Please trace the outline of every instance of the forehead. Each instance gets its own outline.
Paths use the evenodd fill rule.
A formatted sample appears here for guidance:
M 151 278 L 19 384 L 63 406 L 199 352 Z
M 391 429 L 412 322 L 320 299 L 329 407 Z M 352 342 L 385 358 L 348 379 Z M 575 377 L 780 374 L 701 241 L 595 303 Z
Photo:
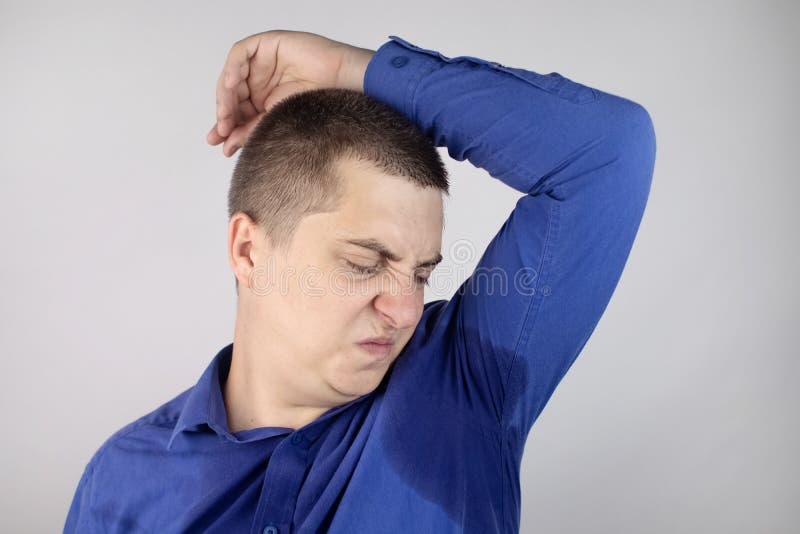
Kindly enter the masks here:
M 337 210 L 326 214 L 326 234 L 334 240 L 376 238 L 393 247 L 394 251 L 402 254 L 423 255 L 438 253 L 441 247 L 443 216 L 441 191 L 434 188 L 423 188 L 405 178 L 389 175 L 368 162 L 346 159 L 338 163 L 338 171 L 343 187 L 343 194 Z
M 338 210 L 332 213 L 334 224 L 344 230 L 373 230 L 391 234 L 393 232 L 415 232 L 421 237 L 436 233 L 441 239 L 442 225 L 442 192 L 434 188 L 423 188 L 405 178 L 387 174 L 368 162 L 347 159 L 339 162 L 338 171 L 343 187 L 343 196 Z

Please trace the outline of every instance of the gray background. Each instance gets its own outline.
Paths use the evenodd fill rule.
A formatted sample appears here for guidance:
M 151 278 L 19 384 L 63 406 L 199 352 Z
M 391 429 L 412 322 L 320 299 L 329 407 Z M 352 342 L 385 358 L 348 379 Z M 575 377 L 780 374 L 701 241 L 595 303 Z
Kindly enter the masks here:
M 44 3 L 3 1 L 0 8 L 0 192 L 1 394 L 3 410 L 1 532 L 59 532 L 84 465 L 109 434 L 193 384 L 215 353 L 232 339 L 235 305 L 233 278 L 227 263 L 225 197 L 234 161 L 203 140 L 214 119 L 214 84 L 230 46 L 239 39 L 265 29 L 305 30 L 375 50 L 391 33 L 450 56 L 471 55 L 544 73 L 554 71 L 588 85 L 633 99 L 648 108 L 656 128 L 658 151 L 651 197 L 625 273 L 599 326 L 535 425 L 528 442 L 522 470 L 522 532 L 554 533 L 797 532 L 800 511 L 798 400 L 798 185 L 798 3 L 786 2 L 643 3 L 639 2 L 363 2 L 284 2 Z M 459 280 L 437 280 L 427 299 L 449 298 L 512 208 L 519 194 L 466 162 L 454 162 L 441 150 L 453 177 L 452 198 L 446 205 L 445 262 Z M 455 262 L 452 249 L 466 242 L 476 252 Z

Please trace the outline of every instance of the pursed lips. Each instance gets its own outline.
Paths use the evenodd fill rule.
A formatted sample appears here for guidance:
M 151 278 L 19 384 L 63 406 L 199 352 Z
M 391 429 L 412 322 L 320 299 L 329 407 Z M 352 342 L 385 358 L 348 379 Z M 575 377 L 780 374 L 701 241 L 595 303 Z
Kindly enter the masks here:
M 382 337 L 380 338 L 369 338 L 358 343 L 362 348 L 370 354 L 380 359 L 385 359 L 390 355 L 395 342 L 390 338 Z

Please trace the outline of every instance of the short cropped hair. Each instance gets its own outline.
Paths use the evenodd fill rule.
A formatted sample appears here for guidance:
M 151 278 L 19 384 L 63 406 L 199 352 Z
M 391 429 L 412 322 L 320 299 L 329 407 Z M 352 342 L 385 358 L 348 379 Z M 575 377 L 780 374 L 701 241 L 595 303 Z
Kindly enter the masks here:
M 282 251 L 287 251 L 299 221 L 308 214 L 335 211 L 343 194 L 343 185 L 335 170 L 339 159 L 348 157 L 370 162 L 387 174 L 406 178 L 424 188 L 433 187 L 449 195 L 448 174 L 440 156 L 431 140 L 398 111 L 370 96 L 352 89 L 324 88 L 294 93 L 276 104 L 256 125 L 246 140 L 234 169 L 228 196 L 228 216 L 242 211 L 263 228 L 273 244 Z

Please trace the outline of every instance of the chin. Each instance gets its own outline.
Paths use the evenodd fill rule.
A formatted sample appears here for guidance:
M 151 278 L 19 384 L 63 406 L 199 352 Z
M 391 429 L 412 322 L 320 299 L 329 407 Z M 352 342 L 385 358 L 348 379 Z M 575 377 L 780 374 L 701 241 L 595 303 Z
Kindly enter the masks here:
M 345 397 L 354 398 L 365 395 L 373 391 L 377 388 L 385 374 L 385 370 L 358 371 L 356 374 L 330 381 L 331 387 L 337 392 Z

